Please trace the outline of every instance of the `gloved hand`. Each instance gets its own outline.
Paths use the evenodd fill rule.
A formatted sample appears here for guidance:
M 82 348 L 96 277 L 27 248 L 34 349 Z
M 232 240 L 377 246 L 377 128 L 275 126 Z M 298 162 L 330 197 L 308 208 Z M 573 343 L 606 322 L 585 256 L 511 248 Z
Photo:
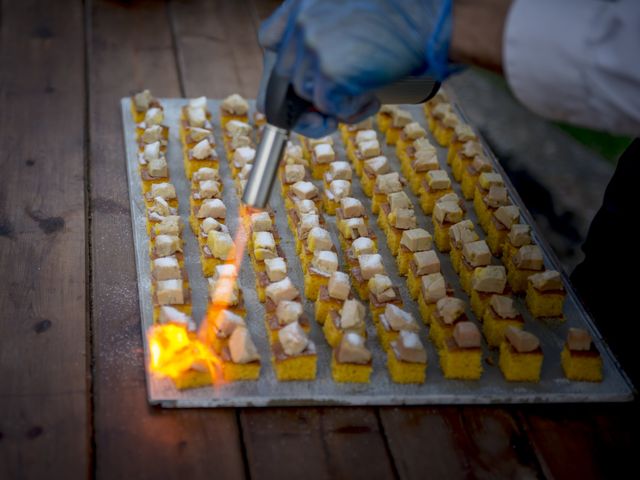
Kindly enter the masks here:
M 376 89 L 411 74 L 428 75 L 442 81 L 450 72 L 448 51 L 451 34 L 451 0 L 287 0 L 260 27 L 259 42 L 266 49 L 277 53 L 274 67 L 279 74 L 288 78 L 299 96 L 313 103 L 317 111 L 305 112 L 294 129 L 305 136 L 319 137 L 330 133 L 337 128 L 337 121 L 352 123 L 359 121 L 376 112 L 379 105 L 372 92 Z M 257 107 L 264 112 L 264 93 L 268 78 L 263 76 Z

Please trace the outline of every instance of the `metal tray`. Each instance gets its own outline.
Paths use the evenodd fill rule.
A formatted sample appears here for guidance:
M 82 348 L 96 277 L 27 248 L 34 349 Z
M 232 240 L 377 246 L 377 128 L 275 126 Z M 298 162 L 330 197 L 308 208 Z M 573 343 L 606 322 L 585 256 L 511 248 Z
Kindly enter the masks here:
M 483 358 L 493 358 L 493 366 L 483 361 L 484 373 L 479 381 L 446 380 L 442 375 L 436 350 L 427 337 L 427 327 L 421 324 L 420 335 L 427 347 L 428 365 L 426 382 L 422 385 L 399 385 L 390 381 L 385 364 L 386 355 L 379 343 L 370 315 L 367 319 L 368 345 L 373 354 L 373 372 L 370 384 L 342 384 L 332 381 L 330 369 L 330 349 L 318 324 L 312 322 L 311 337 L 318 348 L 317 380 L 310 382 L 277 382 L 271 365 L 269 345 L 263 321 L 264 309 L 255 292 L 254 274 L 246 252 L 239 279 L 248 310 L 246 321 L 261 356 L 262 368 L 259 381 L 239 382 L 183 391 L 177 390 L 169 380 L 157 378 L 146 369 L 148 400 L 150 404 L 166 407 L 250 407 L 321 405 L 385 405 L 586 402 L 630 401 L 633 397 L 633 388 L 574 293 L 567 278 L 566 323 L 550 324 L 532 319 L 518 299 L 528 330 L 539 336 L 545 357 L 539 383 L 512 383 L 505 381 L 497 365 L 497 354 L 484 346 Z M 130 113 L 130 98 L 122 98 L 121 104 L 138 281 L 141 321 L 146 363 L 149 355 L 146 333 L 153 321 L 150 288 L 150 268 L 144 204 L 137 164 L 137 147 L 134 134 L 135 126 Z M 604 379 L 601 383 L 573 382 L 564 378 L 559 359 L 567 329 L 572 326 L 586 328 L 592 333 L 595 343 L 602 354 Z M 178 127 L 180 107 L 187 103 L 187 99 L 162 98 L 166 124 L 171 128 L 167 155 L 171 180 L 177 191 L 180 204 L 179 213 L 188 225 L 188 198 L 190 185 L 184 174 Z M 184 231 L 185 245 L 185 265 L 190 279 L 194 321 L 199 322 L 206 310 L 207 286 L 200 269 L 197 241 L 187 226 Z M 214 115 L 214 125 L 224 189 L 224 201 L 228 209 L 227 224 L 233 233 L 238 227 L 238 200 L 222 146 L 221 130 L 218 115 L 220 100 L 208 100 L 208 107 Z M 417 305 L 408 295 L 405 278 L 398 276 L 394 257 L 390 253 L 370 209 L 370 199 L 363 194 L 359 179 L 354 175 L 353 195 L 363 201 L 375 232 L 379 239 L 379 249 L 390 278 L 400 287 L 405 307 L 420 319 Z M 276 223 L 293 283 L 303 285 L 303 275 L 287 223 L 282 198 L 276 185 L 270 203 L 276 214 Z M 511 196 L 520 208 L 525 221 L 532 226 L 534 238 L 543 250 L 547 267 L 563 271 L 553 252 L 535 230 L 535 223 L 505 175 Z M 448 255 L 438 252 L 443 274 L 460 298 L 467 299 L 452 268 Z M 432 220 L 421 212 L 418 199 L 406 188 L 416 208 L 419 226 L 433 232 Z M 335 217 L 325 215 L 341 261 L 345 261 L 337 237 Z M 421 124 L 425 126 L 425 118 L 420 106 L 405 106 Z M 401 172 L 394 150 L 384 145 L 384 150 L 396 171 Z M 338 134 L 334 134 L 337 158 L 347 159 Z M 451 173 L 446 161 L 446 149 L 437 147 L 441 165 Z M 313 302 L 304 300 L 305 313 L 313 319 Z M 467 216 L 477 223 L 471 201 L 466 203 Z M 486 152 L 503 174 L 502 169 L 486 146 Z M 459 185 L 453 181 L 455 191 L 460 192 Z M 472 312 L 467 315 L 476 321 Z

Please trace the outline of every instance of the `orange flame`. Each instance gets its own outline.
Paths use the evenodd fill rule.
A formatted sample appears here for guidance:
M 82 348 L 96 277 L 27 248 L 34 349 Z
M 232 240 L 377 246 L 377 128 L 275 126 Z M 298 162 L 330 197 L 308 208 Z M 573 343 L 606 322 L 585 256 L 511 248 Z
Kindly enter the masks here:
M 176 380 L 184 376 L 186 372 L 208 370 L 213 383 L 218 385 L 222 380 L 221 368 L 222 362 L 207 345 L 197 339 L 193 333 L 188 331 L 186 325 L 168 323 L 163 325 L 152 326 L 147 332 L 150 354 L 150 361 L 149 368 L 151 372 L 161 377 L 166 377 Z

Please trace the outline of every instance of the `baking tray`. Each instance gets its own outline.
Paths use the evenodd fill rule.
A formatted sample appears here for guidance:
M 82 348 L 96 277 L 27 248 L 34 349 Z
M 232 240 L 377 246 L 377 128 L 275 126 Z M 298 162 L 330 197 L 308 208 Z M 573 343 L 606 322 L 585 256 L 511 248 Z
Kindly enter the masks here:
M 390 382 L 385 363 L 386 354 L 379 343 L 369 312 L 367 319 L 368 345 L 373 353 L 373 371 L 370 384 L 343 384 L 332 381 L 330 369 L 331 351 L 318 324 L 313 321 L 310 335 L 318 350 L 317 380 L 309 382 L 278 382 L 271 365 L 269 344 L 263 321 L 264 309 L 256 295 L 253 270 L 246 251 L 239 277 L 247 309 L 246 321 L 261 357 L 262 367 L 259 380 L 232 383 L 182 391 L 176 389 L 170 380 L 156 377 L 147 369 L 149 354 L 146 333 L 153 321 L 145 211 L 137 163 L 137 145 L 135 139 L 135 124 L 130 115 L 130 98 L 122 98 L 121 103 L 138 284 L 148 398 L 149 404 L 175 408 L 196 407 L 246 407 L 332 405 L 390 405 L 591 402 L 632 401 L 634 389 L 579 301 L 565 276 L 568 295 L 565 308 L 566 323 L 550 324 L 532 319 L 519 298 L 519 306 L 525 317 L 525 328 L 539 336 L 545 356 L 539 383 L 513 383 L 505 381 L 497 365 L 497 353 L 483 346 L 483 375 L 479 381 L 448 380 L 443 377 L 435 348 L 428 338 L 427 329 L 420 321 L 420 335 L 427 349 L 428 363 L 426 382 L 421 385 L 401 385 Z M 181 146 L 178 134 L 180 109 L 188 99 L 161 98 L 165 113 L 165 124 L 171 128 L 167 156 L 171 180 L 176 188 L 180 204 L 179 213 L 184 222 L 185 264 L 191 287 L 194 320 L 199 323 L 206 311 L 207 285 L 200 268 L 197 241 L 188 226 L 188 199 L 190 185 L 184 174 Z M 601 383 L 573 382 L 564 378 L 559 357 L 568 327 L 588 328 L 603 358 L 604 379 Z M 224 186 L 223 199 L 227 207 L 227 224 L 233 234 L 238 228 L 238 199 L 223 148 L 218 110 L 221 100 L 208 100 L 208 106 L 214 117 L 215 134 L 220 160 L 220 171 Z M 384 264 L 395 285 L 399 285 L 406 309 L 420 319 L 417 305 L 408 295 L 405 278 L 397 275 L 397 267 L 371 212 L 370 199 L 363 194 L 359 179 L 354 174 L 353 195 L 363 201 L 376 235 Z M 275 185 L 270 203 L 276 214 L 276 223 L 288 264 L 291 279 L 297 285 L 303 285 L 303 275 L 285 213 L 279 185 Z M 535 223 L 505 175 L 510 194 L 527 222 L 532 226 L 535 241 L 542 247 L 547 267 L 562 271 L 559 262 L 545 241 L 535 230 Z M 451 265 L 448 254 L 438 252 L 444 276 L 454 288 L 456 296 L 468 300 Z M 407 193 L 416 207 L 418 226 L 433 232 L 432 220 L 421 211 L 417 197 L 407 188 Z M 325 216 L 343 267 L 344 258 L 340 250 L 334 216 Z M 446 161 L 446 149 L 440 148 L 429 132 L 429 138 L 436 147 L 441 166 L 452 175 Z M 421 106 L 404 106 L 428 131 Z M 383 145 L 384 149 L 395 171 L 401 172 L 394 148 Z M 347 159 L 338 133 L 334 135 L 337 158 Z M 478 223 L 471 202 L 466 201 L 467 217 Z M 305 313 L 313 319 L 313 302 L 304 299 Z M 498 171 L 504 172 L 484 143 L 487 156 L 493 160 Z M 459 183 L 453 182 L 455 192 L 460 193 Z M 470 309 L 466 315 L 478 322 Z M 466 120 L 462 111 L 455 105 L 459 114 Z

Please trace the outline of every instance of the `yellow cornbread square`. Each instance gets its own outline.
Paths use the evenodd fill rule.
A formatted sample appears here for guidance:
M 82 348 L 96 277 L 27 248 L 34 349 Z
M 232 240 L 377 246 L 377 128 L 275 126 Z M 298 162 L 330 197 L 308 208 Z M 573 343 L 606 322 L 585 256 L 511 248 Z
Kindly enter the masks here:
M 256 260 L 254 256 L 251 253 L 249 256 L 250 259 L 255 272 L 257 273 L 266 271 L 266 266 L 264 261 L 260 261 Z
M 278 381 L 298 381 L 313 380 L 316 378 L 317 364 L 317 355 L 303 355 L 279 360 L 272 356 L 272 362 L 276 376 Z
M 319 296 L 314 305 L 314 310 L 316 322 L 323 326 L 330 311 L 338 311 L 343 307 L 343 302 L 339 300 L 331 298 L 327 300 L 323 300 Z
M 352 279 L 353 281 L 352 283 L 355 290 L 358 294 L 359 298 L 362 300 L 368 298 L 368 282 L 365 280 L 360 281 L 352 275 Z M 351 273 L 353 272 L 352 270 Z
M 436 127 L 436 121 L 431 112 L 428 112 L 427 115 L 427 124 L 429 129 L 432 133 L 435 131 Z
M 386 237 L 388 226 L 389 228 L 388 218 L 387 214 L 382 206 L 379 210 L 379 213 L 376 222 L 379 227 L 381 230 L 385 235 Z
M 462 259 L 461 259 L 459 272 L 460 282 L 462 288 L 468 296 L 471 294 L 471 290 L 473 273 L 475 269 L 471 267 Z
M 274 345 L 279 342 L 279 330 L 285 326 L 279 324 L 274 314 L 267 314 L 264 324 L 268 335 L 269 344 Z M 303 331 L 308 335 L 310 334 L 311 328 L 310 322 L 304 316 L 300 318 L 299 323 Z
M 335 353 L 332 354 L 331 367 L 332 377 L 335 382 L 342 383 L 370 383 L 370 378 L 373 368 L 371 363 L 367 364 L 341 363 L 336 360 Z
M 401 246 L 398 251 L 396 258 L 396 262 L 398 269 L 398 273 L 402 276 L 408 275 L 409 267 L 409 263 L 412 257 L 413 253 L 409 250 Z
M 212 377 L 210 371 L 203 371 L 190 370 L 183 372 L 179 375 L 171 378 L 177 389 L 182 390 L 207 386 L 212 384 Z
M 230 114 L 221 110 L 220 113 L 220 118 L 222 129 L 224 129 L 227 123 L 233 120 L 239 121 L 244 123 L 248 123 L 248 115 L 244 114 L 245 115 L 238 115 Z
M 309 144 L 303 139 L 305 138 L 301 138 L 300 146 L 301 146 L 303 158 L 308 161 L 311 159 L 311 149 L 309 148 Z
M 346 144 L 351 140 L 353 133 L 349 129 L 347 124 L 341 122 L 338 126 L 338 130 L 339 130 L 342 141 Z
M 505 340 L 500 344 L 499 367 L 507 381 L 519 381 L 538 382 L 540 379 L 540 375 L 543 358 L 543 353 L 539 350 L 533 352 L 519 353 Z
M 380 205 L 387 202 L 387 196 L 386 194 L 378 193 L 374 193 L 372 199 L 371 205 L 372 213 L 376 215 L 380 213 Z
M 463 195 L 466 200 L 473 200 L 475 192 L 479 177 L 479 174 L 471 174 L 468 169 L 464 169 L 462 175 L 461 188 Z
M 201 220 L 196 217 L 192 212 L 189 217 L 189 225 L 194 235 L 200 240 L 200 226 Z
M 423 296 L 420 291 L 418 298 L 418 304 L 420 313 L 422 317 L 423 323 L 426 325 L 430 325 L 431 317 L 436 308 L 436 303 L 426 303 Z
M 330 317 L 326 318 L 323 326 L 323 332 L 326 340 L 332 347 L 336 347 L 341 342 L 343 332 L 338 328 L 336 326 Z
M 402 131 L 402 127 L 396 127 L 390 126 L 386 129 L 385 134 L 385 140 L 387 145 L 396 145 Z
M 417 299 L 420 293 L 421 281 L 421 276 L 415 275 L 412 268 L 408 268 L 407 273 L 407 287 L 411 297 L 414 301 Z
M 311 166 L 311 174 L 313 179 L 318 180 L 322 180 L 325 174 L 329 169 L 329 164 L 327 163 L 322 164 L 315 162 L 312 159 Z
M 394 383 L 407 384 L 416 383 L 421 384 L 425 382 L 427 364 L 405 362 L 397 359 L 393 348 L 387 349 L 387 366 L 391 379 Z
M 448 165 L 452 165 L 453 161 L 461 147 L 461 143 L 458 141 L 452 141 L 449 146 L 449 147 L 447 151 L 446 161 Z
M 361 177 L 361 184 L 363 192 L 370 198 L 373 194 L 373 189 L 375 185 L 375 176 L 371 177 L 365 171 Z
M 539 272 L 533 270 L 519 269 L 513 265 L 511 258 L 505 262 L 507 269 L 507 280 L 511 288 L 514 293 L 522 293 L 526 291 L 528 283 L 528 278 L 532 275 Z
M 146 193 L 152 190 L 152 185 L 166 182 L 168 181 L 168 177 L 161 177 L 157 178 L 141 179 L 143 193 Z
M 472 288 L 470 298 L 470 302 L 472 310 L 478 319 L 483 319 L 484 312 L 489 304 L 492 295 L 495 294 L 491 293 L 480 292 Z
M 472 165 L 472 159 L 464 156 L 458 153 L 453 160 L 452 165 L 452 170 L 453 176 L 456 182 L 460 183 L 462 181 L 464 173 L 468 166 Z
M 341 233 L 338 238 L 342 251 L 345 251 L 349 249 L 351 245 L 353 240 L 349 239 L 350 240 L 345 239 Z M 348 268 L 348 264 L 346 267 Z
M 386 231 L 387 244 L 392 255 L 395 256 L 397 255 L 403 231 L 399 229 L 393 227 L 389 225 Z
M 435 309 L 431 315 L 429 325 L 429 337 L 436 346 L 439 349 L 443 348 L 445 344 L 446 340 L 453 336 L 454 324 L 449 325 L 438 319 L 435 315 Z
M 187 152 L 187 154 L 183 155 L 184 159 L 184 164 L 185 174 L 190 181 L 194 173 L 201 168 L 206 168 L 204 167 L 217 169 L 219 168 L 219 164 L 217 160 L 194 160 L 190 159 Z
M 211 349 L 217 353 L 221 353 L 227 346 L 228 348 L 229 338 L 225 337 L 218 336 L 217 331 L 214 327 L 209 327 L 200 333 L 206 340 L 207 344 L 211 347 Z
M 442 252 L 445 253 L 450 251 L 450 241 L 449 232 L 450 224 L 442 224 L 435 219 L 433 220 L 434 232 L 434 239 L 437 249 Z
M 502 255 L 502 247 L 507 237 L 508 231 L 499 221 L 492 217 L 488 224 L 486 241 L 493 255 L 499 257 Z
M 223 362 L 223 366 L 222 368 L 224 379 L 228 381 L 256 380 L 259 378 L 261 366 L 260 362 L 252 362 L 244 364 L 239 364 L 231 362 Z
M 387 113 L 377 113 L 376 115 L 376 119 L 378 126 L 379 129 L 381 133 L 386 133 L 386 132 L 390 126 L 392 121 L 392 116 Z
M 474 209 L 478 218 L 478 222 L 486 233 L 490 222 L 492 211 L 485 202 L 481 191 L 477 186 L 474 192 L 473 203 Z
M 424 187 L 425 182 L 422 182 L 422 185 L 420 199 L 420 203 L 421 207 L 425 214 L 432 215 L 435 205 L 438 199 L 447 194 L 454 192 L 450 187 L 446 189 L 436 190 L 429 190 Z
M 266 287 L 256 282 L 256 291 L 258 295 L 258 299 L 260 303 L 262 303 L 266 302 Z
M 565 345 L 561 353 L 561 363 L 565 376 L 569 379 L 575 381 L 580 381 L 601 382 L 603 378 L 602 369 L 603 363 L 600 355 L 594 356 L 586 356 L 570 351 L 566 345 Z
M 451 261 L 451 262 L 455 272 L 458 273 L 460 272 L 460 268 L 462 257 L 462 249 L 458 248 L 453 245 L 452 244 L 449 252 Z
M 503 244 L 502 259 L 504 264 L 507 265 L 514 254 L 518 252 L 519 248 L 518 247 L 514 247 L 508 239 L 508 236 L 507 238 Z
M 331 216 L 335 216 L 336 214 L 336 210 L 339 206 L 339 202 L 335 202 L 337 201 L 330 199 L 325 192 L 322 196 L 323 206 L 325 213 Z
M 563 309 L 565 297 L 565 292 L 540 292 L 529 282 L 527 287 L 525 300 L 527 307 L 532 315 L 537 318 L 550 317 L 563 317 Z
M 397 140 L 396 144 L 395 145 L 395 149 L 396 155 L 400 161 L 401 162 L 403 162 L 406 157 L 406 149 L 407 147 L 412 145 L 412 142 L 410 141 L 405 140 L 401 135 Z
M 132 99 L 130 102 L 130 109 L 134 122 L 137 123 L 144 121 L 146 113 L 146 111 L 137 111 L 136 106 L 135 108 L 135 103 Z
M 318 274 L 312 271 L 308 271 L 304 276 L 304 290 L 306 298 L 310 300 L 315 301 L 318 297 L 318 293 L 321 286 L 327 286 L 329 281 L 329 277 L 321 274 Z
M 390 347 L 390 343 L 396 340 L 399 336 L 399 332 L 391 329 L 387 329 L 383 321 L 379 321 L 375 323 L 377 335 L 384 350 L 387 351 Z
M 337 326 L 330 314 L 325 320 L 323 327 L 323 332 L 326 340 L 329 345 L 335 348 L 339 345 L 342 339 L 343 334 L 347 331 L 353 331 L 357 333 L 362 337 L 366 338 L 366 326 L 362 325 L 361 327 L 348 329 L 349 330 L 343 330 Z M 340 318 L 336 316 L 335 318 Z
M 204 253 L 203 249 L 201 247 L 200 252 L 200 258 L 203 276 L 207 277 L 211 277 L 215 272 L 215 267 L 224 263 L 226 261 L 211 257 L 207 257 Z
M 357 176 L 361 178 L 364 176 L 364 159 L 361 157 L 356 153 L 356 148 L 354 147 L 352 154 L 350 158 L 352 162 L 354 170 Z
M 486 308 L 483 315 L 482 320 L 483 325 L 482 327 L 484 335 L 488 345 L 493 348 L 498 348 L 505 339 L 504 335 L 507 328 L 511 326 L 522 330 L 524 323 L 521 318 L 505 319 L 497 316 L 492 308 Z
M 373 299 L 370 297 L 369 306 L 372 316 L 372 320 L 376 325 L 379 321 L 379 317 L 384 314 L 387 303 L 378 304 L 374 303 Z M 388 302 L 389 303 L 395 305 L 400 308 L 404 307 L 403 306 L 403 302 L 399 295 L 399 289 L 397 292 L 396 299 L 392 301 Z M 372 295 L 369 296 L 372 297 Z
M 481 348 L 453 348 L 450 341 L 438 351 L 440 364 L 444 377 L 448 379 L 475 380 L 479 379 L 482 375 L 483 370 L 482 363 L 482 352 Z
M 434 132 L 433 130 L 433 135 L 438 144 L 444 147 L 448 147 L 450 145 L 454 132 L 453 128 L 442 125 L 441 122 L 436 122 Z
M 413 172 L 407 176 L 409 179 L 409 184 L 412 192 L 417 196 L 419 196 L 421 191 L 421 185 L 423 181 L 426 181 L 426 172 Z
M 405 152 L 401 159 L 399 157 L 400 162 L 401 172 L 406 178 L 408 178 L 414 173 L 411 168 L 411 159 L 408 154 Z

